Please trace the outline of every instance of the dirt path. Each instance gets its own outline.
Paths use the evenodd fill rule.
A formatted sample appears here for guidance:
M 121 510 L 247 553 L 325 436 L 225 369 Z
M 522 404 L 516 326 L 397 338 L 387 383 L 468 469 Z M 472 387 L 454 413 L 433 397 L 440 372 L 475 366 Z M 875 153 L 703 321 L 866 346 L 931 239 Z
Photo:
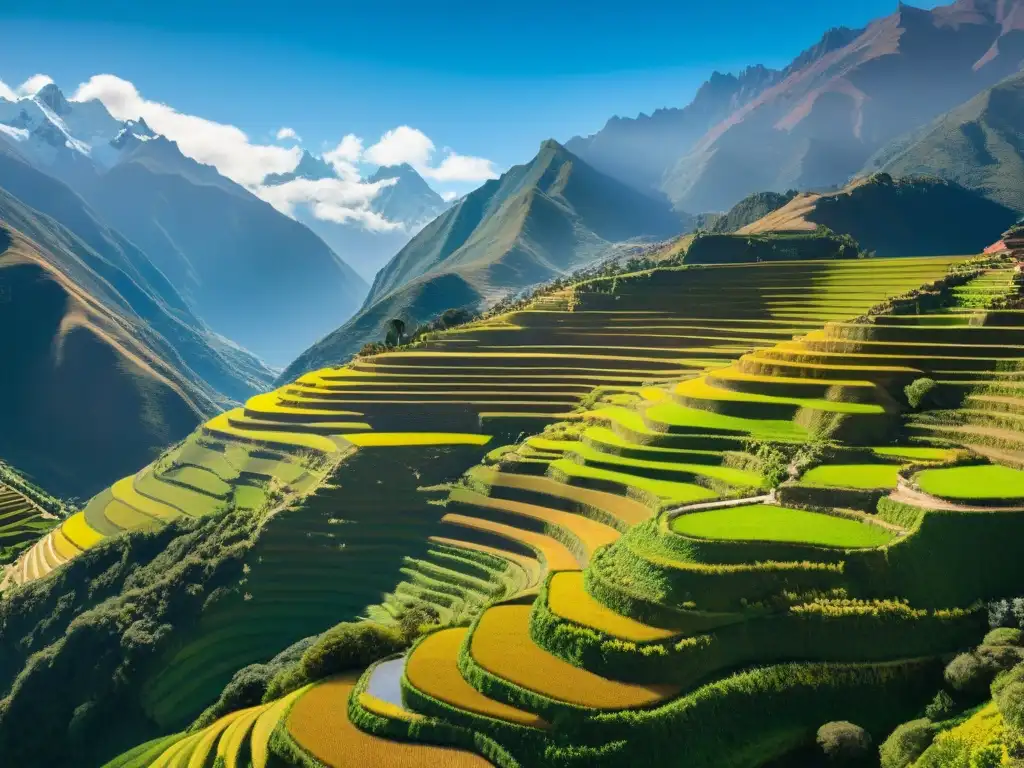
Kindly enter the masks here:
M 932 509 L 967 512 L 1005 512 L 1024 511 L 1023 507 L 985 507 L 961 505 L 950 502 L 912 488 L 901 479 L 897 489 L 888 497 L 895 501 L 927 509 Z

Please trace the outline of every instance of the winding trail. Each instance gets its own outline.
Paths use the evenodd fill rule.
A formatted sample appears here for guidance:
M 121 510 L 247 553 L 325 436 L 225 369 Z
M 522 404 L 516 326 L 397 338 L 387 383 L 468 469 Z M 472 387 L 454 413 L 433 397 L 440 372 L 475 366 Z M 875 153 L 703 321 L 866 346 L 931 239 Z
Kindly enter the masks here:
M 947 501 L 911 487 L 904 479 L 900 478 L 896 489 L 887 497 L 895 501 L 927 509 L 968 512 L 1017 512 L 1024 511 L 1024 507 L 995 507 L 962 505 Z

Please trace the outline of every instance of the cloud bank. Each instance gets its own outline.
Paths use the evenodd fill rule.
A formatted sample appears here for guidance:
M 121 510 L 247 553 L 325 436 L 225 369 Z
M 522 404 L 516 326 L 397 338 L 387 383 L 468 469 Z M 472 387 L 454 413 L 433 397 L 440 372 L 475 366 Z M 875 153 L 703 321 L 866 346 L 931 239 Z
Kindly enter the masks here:
M 374 143 L 367 146 L 362 137 L 350 133 L 342 137 L 336 146 L 324 152 L 321 158 L 333 168 L 337 177 L 318 180 L 297 179 L 271 186 L 262 184 L 269 174 L 286 174 L 294 171 L 302 156 L 301 138 L 293 127 L 283 126 L 274 134 L 278 142 L 293 142 L 291 146 L 253 142 L 241 128 L 178 111 L 173 106 L 144 98 L 133 83 L 111 74 L 100 74 L 79 85 L 70 101 L 77 102 L 99 100 L 116 119 L 144 119 L 153 130 L 177 143 L 183 154 L 199 162 L 214 166 L 219 172 L 246 187 L 283 213 L 294 218 L 300 206 L 306 206 L 315 218 L 341 223 L 355 223 L 372 231 L 388 231 L 405 227 L 402 223 L 390 221 L 371 209 L 379 190 L 396 182 L 392 180 L 371 184 L 364 180 L 362 167 L 409 164 L 426 179 L 439 183 L 478 183 L 498 176 L 494 163 L 486 158 L 462 155 L 447 147 L 439 152 L 431 139 L 420 130 L 404 124 L 386 132 Z M 0 97 L 15 98 L 33 94 L 52 80 L 44 75 L 36 75 L 14 90 L 0 82 Z M 456 193 L 445 191 L 443 197 L 451 200 Z

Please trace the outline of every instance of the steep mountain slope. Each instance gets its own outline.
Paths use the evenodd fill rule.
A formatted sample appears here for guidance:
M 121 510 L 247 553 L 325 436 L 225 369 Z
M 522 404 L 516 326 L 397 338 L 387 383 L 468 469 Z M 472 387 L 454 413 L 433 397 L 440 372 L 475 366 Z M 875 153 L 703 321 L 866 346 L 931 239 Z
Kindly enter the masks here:
M 97 214 L 66 185 L 26 163 L 0 139 L 0 186 L 17 200 L 4 196 L 0 214 L 50 251 L 64 273 L 113 311 L 133 313 L 143 320 L 160 339 L 161 355 L 194 380 L 194 385 L 206 389 L 206 398 L 226 406 L 229 401 L 240 401 L 265 388 L 272 378 L 272 371 L 247 352 L 210 331 L 195 315 L 160 270 L 131 242 L 101 222 Z M 21 204 L 44 216 L 25 211 Z
M 381 339 L 388 319 L 401 316 L 412 327 L 451 307 L 478 306 L 572 270 L 601 256 L 612 244 L 642 237 L 664 237 L 682 231 L 684 222 L 665 205 L 597 171 L 550 139 L 529 164 L 513 167 L 499 179 L 487 182 L 428 225 L 379 272 L 360 314 L 307 351 L 289 367 L 281 379 L 289 379 L 306 370 L 347 359 L 367 341 Z
M 444 211 L 449 206 L 410 165 L 380 167 L 367 181 L 371 184 L 393 180 L 391 184 L 382 185 L 376 197 L 370 202 L 369 211 L 381 218 L 375 225 L 353 220 L 335 221 L 317 214 L 316 210 L 304 205 L 296 206 L 295 217 L 325 241 L 335 252 L 342 255 L 355 271 L 368 281 L 426 224 Z M 305 152 L 294 172 L 267 177 L 263 185 L 271 189 L 296 181 L 314 181 L 335 178 L 335 170 L 320 158 Z
M 150 344 L 151 331 L 136 317 L 115 311 L 89 292 L 95 286 L 113 290 L 104 280 L 81 265 L 79 272 L 92 278 L 90 287 L 78 284 L 60 268 L 62 259 L 11 226 L 10 219 L 19 209 L 17 202 L 0 192 L 0 290 L 0 356 L 5 372 L 0 381 L 0 456 L 23 468 L 31 477 L 60 495 L 87 497 L 140 462 L 149 460 L 172 442 L 184 436 L 217 407 L 204 391 L 186 378 Z M 22 207 L 27 222 L 33 216 Z
M 135 145 L 117 164 L 81 191 L 106 220 L 143 249 L 196 311 L 213 329 L 245 346 L 272 363 L 285 363 L 295 352 L 353 314 L 365 290 L 365 282 L 306 227 L 280 213 L 267 203 L 209 169 L 183 156 L 173 143 L 159 137 Z
M 959 0 L 954 4 L 927 11 L 901 4 L 896 13 L 872 23 L 856 39 L 787 71 L 787 78 L 762 93 L 711 130 L 665 176 L 663 188 L 676 205 L 689 210 L 723 210 L 753 190 L 821 187 L 841 183 L 861 168 L 868 157 L 886 142 L 935 118 L 1018 69 L 1024 54 L 1024 17 L 1021 0 Z
M 217 332 L 233 339 L 273 363 L 283 364 L 302 348 L 355 312 L 367 286 L 318 236 L 219 173 L 182 155 L 177 145 L 154 133 L 144 121 L 118 122 L 99 101 L 69 102 L 52 83 L 33 96 L 12 101 L 0 100 L 0 138 L 33 167 L 67 183 L 90 203 L 107 225 L 112 225 L 143 251 L 186 301 L 189 308 Z M 315 313 L 309 307 L 321 305 Z
M 952 180 L 965 187 L 974 190 L 1020 213 L 1024 213 L 1024 144 L 1021 139 L 1021 127 L 1024 123 L 1024 73 L 1010 77 L 942 116 L 928 126 L 888 145 L 869 161 L 867 170 L 881 170 L 895 175 L 928 174 Z
M 876 252 L 880 256 L 898 256 L 968 254 L 980 252 L 1001 232 L 1017 220 L 1017 214 L 1011 209 L 948 181 L 924 177 L 893 178 L 886 173 L 856 180 L 839 192 L 826 194 L 806 193 L 798 195 L 783 207 L 739 230 L 739 234 L 759 234 L 784 231 L 812 231 L 819 226 L 825 226 L 836 232 L 852 235 L 863 249 Z
M 701 87 L 690 104 L 683 108 L 658 109 L 650 115 L 642 114 L 635 118 L 612 117 L 600 131 L 587 137 L 572 137 L 565 147 L 598 170 L 646 192 L 658 195 L 664 173 L 677 159 L 686 154 L 709 129 L 781 79 L 782 73 L 762 66 L 752 66 L 735 75 L 716 72 Z

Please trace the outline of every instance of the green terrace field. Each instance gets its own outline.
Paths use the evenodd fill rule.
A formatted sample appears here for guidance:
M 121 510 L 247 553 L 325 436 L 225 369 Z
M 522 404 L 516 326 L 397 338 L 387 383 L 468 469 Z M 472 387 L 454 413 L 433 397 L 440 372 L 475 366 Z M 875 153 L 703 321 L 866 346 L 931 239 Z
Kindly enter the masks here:
M 47 562 L 57 562 L 57 547 L 69 557 L 76 553 L 75 548 L 57 532 L 46 534 L 60 520 L 56 515 L 43 509 L 39 504 L 15 488 L 0 482 L 0 567 L 17 559 L 21 552 L 31 547 L 30 552 L 18 563 L 10 568 L 5 568 L 0 584 L 21 581 L 31 573 L 41 576 L 43 564 L 41 558 L 48 557 Z M 37 550 L 38 544 L 33 544 L 44 534 L 45 546 Z
M 153 746 L 144 759 L 197 766 L 221 749 L 253 764 L 343 764 L 344 755 L 372 748 L 382 765 L 412 759 L 474 763 L 477 754 L 498 765 L 629 765 L 657 761 L 682 733 L 691 765 L 756 765 L 796 747 L 826 719 L 847 718 L 888 729 L 921 703 L 921 683 L 940 656 L 970 643 L 983 620 L 970 606 L 1023 575 L 1013 543 L 1020 515 L 908 506 L 887 497 L 907 464 L 941 467 L 961 454 L 905 439 L 903 387 L 921 375 L 920 361 L 844 349 L 895 316 L 867 312 L 914 306 L 919 314 L 949 305 L 953 291 L 940 285 L 965 259 L 953 257 L 734 265 L 663 270 L 579 284 L 524 309 L 444 332 L 415 346 L 357 359 L 344 368 L 318 370 L 215 419 L 149 466 L 94 498 L 59 530 L 83 550 L 126 529 L 158 529 L 172 519 L 251 516 L 256 526 L 240 551 L 243 577 L 225 587 L 140 681 L 138 703 L 155 737 L 183 730 L 242 666 L 265 661 L 292 643 L 357 616 L 394 626 L 415 607 L 429 609 L 445 629 L 425 637 L 407 654 L 386 700 L 370 690 L 375 667 L 356 678 L 332 678 L 298 690 L 271 706 Z M 956 567 L 985 569 L 985 576 L 960 583 L 941 549 L 992 538 L 992 545 L 965 554 Z M 988 353 L 984 336 L 962 338 L 959 358 Z M 788 703 L 777 721 L 752 722 L 767 701 Z M 722 749 L 744 752 L 723 763 Z M 888 300 L 930 287 L 898 303 Z

